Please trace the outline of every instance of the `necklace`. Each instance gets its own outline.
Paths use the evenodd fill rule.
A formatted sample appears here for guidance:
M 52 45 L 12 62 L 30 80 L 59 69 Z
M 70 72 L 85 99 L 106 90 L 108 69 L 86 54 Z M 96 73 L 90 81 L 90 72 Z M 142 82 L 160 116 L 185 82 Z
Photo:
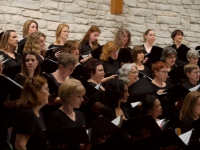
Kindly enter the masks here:
M 63 80 L 67 79 L 65 78 L 60 77 L 60 76 L 57 71 L 57 77 L 62 80 Z

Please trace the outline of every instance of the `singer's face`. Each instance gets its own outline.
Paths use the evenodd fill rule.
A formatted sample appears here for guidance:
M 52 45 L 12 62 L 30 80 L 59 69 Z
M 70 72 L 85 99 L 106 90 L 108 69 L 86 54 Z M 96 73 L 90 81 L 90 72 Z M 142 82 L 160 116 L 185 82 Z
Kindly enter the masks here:
M 138 70 L 134 67 L 131 68 L 133 69 L 129 72 L 127 77 L 130 83 L 135 83 L 138 79 Z

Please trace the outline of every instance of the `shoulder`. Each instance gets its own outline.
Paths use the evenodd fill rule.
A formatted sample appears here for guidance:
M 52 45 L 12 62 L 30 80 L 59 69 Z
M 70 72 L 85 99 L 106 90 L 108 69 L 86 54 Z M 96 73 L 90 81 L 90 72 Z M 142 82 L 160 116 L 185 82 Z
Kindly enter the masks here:
M 188 50 L 191 49 L 187 46 L 183 44 L 182 43 L 180 47 L 184 49 Z
M 160 47 L 155 45 L 154 47 L 153 45 L 153 49 L 159 50 L 163 50 L 164 49 Z
M 180 121 L 183 122 L 189 122 L 187 123 L 192 122 L 194 121 L 194 119 L 188 116 L 186 116 Z
M 85 117 L 83 113 L 81 111 L 74 109 L 75 114 L 79 116 Z
M 35 115 L 32 109 L 30 108 L 24 108 L 20 110 L 19 111 L 17 116 L 17 120 L 24 120 L 25 121 L 30 120 L 34 120 L 35 116 Z

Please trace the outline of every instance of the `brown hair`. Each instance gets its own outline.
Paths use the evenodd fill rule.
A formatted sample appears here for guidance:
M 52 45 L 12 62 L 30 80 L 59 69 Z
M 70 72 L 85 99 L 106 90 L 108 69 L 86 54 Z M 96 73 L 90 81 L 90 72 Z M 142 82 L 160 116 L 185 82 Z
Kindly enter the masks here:
M 101 33 L 101 32 L 98 26 L 92 25 L 94 26 L 91 26 L 84 36 L 82 40 L 81 39 L 81 43 L 84 43 L 89 42 L 90 34 L 94 32 L 98 32 Z M 98 40 L 96 40 L 96 41 L 92 43 L 92 48 L 93 50 L 97 48 L 98 48 Z
M 145 53 L 145 50 L 143 46 L 141 46 L 137 45 L 133 47 L 131 51 L 131 54 L 133 62 L 136 62 L 137 60 L 137 55 L 141 53 Z
M 25 83 L 24 83 L 22 92 L 21 97 L 18 103 L 17 102 L 17 107 L 20 108 L 24 108 L 26 107 L 33 108 L 37 106 L 41 105 L 41 101 L 39 99 L 39 93 L 42 87 L 46 82 L 47 84 L 47 80 L 45 78 L 37 76 L 38 77 L 34 77 L 26 79 Z
M 38 23 L 34 20 L 28 20 L 24 23 L 23 28 L 23 32 L 22 30 L 23 34 L 23 37 L 25 37 L 29 35 L 29 26 L 33 23 L 35 23 L 37 27 L 36 27 L 38 31 Z
M 108 61 L 108 59 L 110 56 L 111 51 L 116 50 L 120 49 L 119 48 L 118 44 L 114 43 L 116 42 L 110 41 L 108 42 L 103 46 L 101 55 L 100 56 L 100 60 L 104 61 Z
M 191 73 L 194 69 L 199 69 L 199 66 L 197 65 L 192 64 L 188 64 L 184 66 L 184 72 L 187 77 L 187 73 Z
M 4 51 L 7 47 L 9 36 L 10 38 L 10 33 L 13 32 L 17 33 L 16 32 L 15 30 L 6 30 L 3 34 L 0 40 L 0 50 Z M 15 49 L 14 48 L 14 50 L 15 50 Z
M 79 51 L 80 50 L 80 46 L 81 47 L 79 42 L 74 40 L 69 40 L 67 41 L 66 41 L 61 50 L 61 53 L 65 53 L 65 52 L 67 53 L 71 53 L 71 51 L 76 49 L 78 46 Z
M 56 41 L 59 45 L 60 43 L 60 39 L 59 39 L 61 32 L 65 26 L 66 27 L 69 29 L 69 26 L 67 24 L 63 23 L 62 23 L 60 24 L 59 24 L 56 30 L 55 37 L 56 35 Z
M 174 39 L 176 35 L 180 35 L 184 36 L 184 35 L 183 31 L 179 30 L 174 30 L 171 35 L 172 40 L 174 40 Z
M 148 35 L 150 31 L 155 31 L 152 29 L 148 29 L 144 32 L 143 37 L 144 42 L 146 42 L 146 40 L 145 36 L 147 36 Z
M 118 44 L 120 48 L 122 45 L 122 40 L 124 33 L 127 33 L 129 37 L 128 41 L 125 46 L 128 47 L 131 43 L 131 35 L 130 31 L 126 29 L 120 28 L 117 32 L 115 38 L 114 37 L 114 42 Z
M 23 55 L 22 60 L 21 73 L 27 78 L 29 78 L 28 69 L 27 71 L 26 62 L 26 57 L 27 55 L 31 55 L 35 56 L 36 60 L 39 61 L 37 58 L 37 54 L 36 53 L 32 51 L 27 51 L 29 52 L 25 52 Z M 40 74 L 40 65 L 38 61 L 38 64 L 34 71 L 34 75 L 32 76 L 36 76 Z
M 152 71 L 152 76 L 155 77 L 155 71 L 159 71 L 163 68 L 168 68 L 166 64 L 164 62 L 160 61 L 159 61 L 157 62 L 156 62 L 152 64 L 152 69 L 151 67 Z
M 189 92 L 186 96 L 183 102 L 183 104 L 180 112 L 179 119 L 182 120 L 185 116 L 189 116 L 189 117 L 193 118 L 195 117 L 193 111 L 193 110 L 198 98 L 200 98 L 200 93 L 196 91 L 191 91 L 193 92 Z

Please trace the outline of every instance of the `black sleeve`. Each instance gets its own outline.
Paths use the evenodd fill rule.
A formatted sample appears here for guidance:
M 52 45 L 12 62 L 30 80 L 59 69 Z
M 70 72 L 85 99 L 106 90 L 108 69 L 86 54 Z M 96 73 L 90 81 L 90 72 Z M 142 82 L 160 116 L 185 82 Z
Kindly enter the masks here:
M 32 135 L 34 133 L 35 125 L 35 116 L 33 112 L 30 112 L 33 110 L 26 110 L 22 112 L 18 115 L 18 116 L 16 120 L 15 129 L 16 127 L 16 133 L 19 134 Z
M 24 83 L 26 79 L 23 75 L 19 74 L 18 73 L 14 79 L 14 81 L 15 81 L 21 85 L 23 86 Z
M 188 117 L 184 117 L 181 121 L 181 133 L 184 133 L 192 129 L 193 127 L 192 128 L 192 123 L 194 120 L 193 119 Z
M 53 113 L 52 114 L 50 117 L 49 122 L 47 128 L 50 129 L 59 128 L 63 127 L 61 123 L 60 125 L 59 116 L 57 112 L 58 111 L 56 111 Z

